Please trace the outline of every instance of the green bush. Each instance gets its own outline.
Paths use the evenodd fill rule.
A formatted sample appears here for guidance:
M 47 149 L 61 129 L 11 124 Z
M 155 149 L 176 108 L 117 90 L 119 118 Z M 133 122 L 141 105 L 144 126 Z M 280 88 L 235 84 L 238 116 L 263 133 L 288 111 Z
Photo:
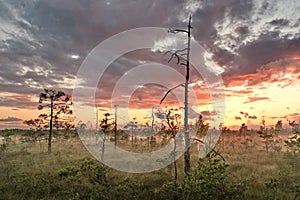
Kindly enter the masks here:
M 226 171 L 228 165 L 222 159 L 218 158 L 214 155 L 212 155 L 207 158 L 199 160 L 197 165 L 187 177 L 184 182 L 183 189 L 184 196 L 189 199 L 207 199 L 205 200 L 212 199 L 242 199 L 243 187 L 241 184 L 236 183 L 229 181 L 229 175 Z
M 192 170 L 185 178 L 183 184 L 177 187 L 176 189 L 172 183 L 167 183 L 162 186 L 162 197 L 172 199 L 174 196 L 178 199 L 209 200 L 228 199 L 243 199 L 243 190 L 244 188 L 242 184 L 232 182 L 229 178 L 229 175 L 226 171 L 228 165 L 222 159 L 218 158 L 214 155 L 210 155 L 209 157 L 203 159 L 199 159 L 197 164 Z M 169 195 L 173 193 L 173 197 Z

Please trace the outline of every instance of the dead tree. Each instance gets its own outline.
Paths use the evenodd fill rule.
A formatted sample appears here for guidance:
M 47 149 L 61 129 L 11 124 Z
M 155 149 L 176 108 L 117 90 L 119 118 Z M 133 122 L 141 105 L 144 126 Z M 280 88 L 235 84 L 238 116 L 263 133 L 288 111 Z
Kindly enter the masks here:
M 187 175 L 190 171 L 190 137 L 188 127 L 188 87 L 190 75 L 190 53 L 191 47 L 190 49 L 191 29 L 191 16 L 190 16 L 187 30 L 183 29 L 172 29 L 168 31 L 171 33 L 182 33 L 187 34 L 188 43 L 188 47 L 183 49 L 172 51 L 167 51 L 166 54 L 171 54 L 171 58 L 167 61 L 169 62 L 175 58 L 178 65 L 182 65 L 186 67 L 185 83 L 184 84 L 180 84 L 177 86 L 173 88 L 168 91 L 167 92 L 163 98 L 160 103 L 162 103 L 168 94 L 168 93 L 182 85 L 185 87 L 184 104 L 184 133 L 185 145 L 186 149 L 184 155 L 184 171 Z
M 151 128 L 150 132 L 151 130 L 151 136 L 148 136 L 147 134 L 147 142 L 149 151 L 151 149 L 151 145 L 150 144 L 153 139 L 153 136 L 152 136 L 154 132 L 154 125 L 155 119 L 154 110 L 155 106 L 152 106 L 151 112 L 151 116 L 149 117 L 150 116 L 145 116 L 144 119 L 151 119 L 151 126 L 150 126 L 148 122 L 146 122 L 147 127 L 151 127 Z
M 134 130 L 138 127 L 137 124 L 136 118 L 133 118 L 133 120 L 129 122 L 129 123 L 124 126 L 124 128 L 129 128 L 130 126 L 131 132 L 131 144 L 133 148 L 134 144 L 134 140 L 136 145 L 137 143 L 136 133 L 134 137 Z
M 106 139 L 106 135 L 109 129 L 112 124 L 108 123 L 110 119 L 108 118 L 110 115 L 109 113 L 105 113 L 104 116 L 105 118 L 101 120 L 100 125 L 101 128 L 103 132 L 103 138 L 102 142 L 101 155 L 101 161 L 105 160 L 104 159 L 105 145 Z
M 174 142 L 174 146 L 172 154 L 173 161 L 174 167 L 174 182 L 173 180 L 175 190 L 177 190 L 177 178 L 178 176 L 177 168 L 176 155 L 177 143 L 176 139 L 176 135 L 180 127 L 181 123 L 180 121 L 181 115 L 177 113 L 172 112 L 177 110 L 175 109 L 169 109 L 168 111 L 167 109 L 166 120 L 167 124 L 169 128 L 170 129 L 166 132 L 170 134 Z M 177 199 L 177 191 L 176 192 L 174 199 Z
M 115 111 L 114 116 L 115 114 L 114 127 L 114 140 L 115 150 L 116 152 L 117 140 L 117 107 L 118 105 L 113 106 L 115 107 Z

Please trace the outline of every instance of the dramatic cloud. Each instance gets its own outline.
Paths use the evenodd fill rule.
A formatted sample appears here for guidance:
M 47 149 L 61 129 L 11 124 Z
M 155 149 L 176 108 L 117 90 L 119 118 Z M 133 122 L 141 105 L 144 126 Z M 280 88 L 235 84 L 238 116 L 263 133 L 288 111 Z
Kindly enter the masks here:
M 135 28 L 144 27 L 186 28 L 187 19 L 192 13 L 192 37 L 205 48 L 207 57 L 206 64 L 215 64 L 223 79 L 226 89 L 226 98 L 243 98 L 244 104 L 271 99 L 261 92 L 257 98 L 257 90 L 267 90 L 270 84 L 285 89 L 298 83 L 300 79 L 300 13 L 300 0 L 201 0 L 177 0 L 153 1 L 143 0 L 137 1 L 127 0 L 105 1 L 85 0 L 41 0 L 29 1 L 25 0 L 11 1 L 0 0 L 0 107 L 29 108 L 35 108 L 38 94 L 45 88 L 52 88 L 65 91 L 71 95 L 76 79 L 76 74 L 81 64 L 94 47 L 106 39 L 120 32 Z M 143 63 L 156 62 L 168 65 L 184 76 L 185 68 L 176 66 L 172 63 L 168 64 L 166 56 L 152 52 L 148 49 L 131 52 L 116 59 L 105 72 L 104 76 L 99 80 L 96 97 L 96 105 L 109 106 L 109 101 L 115 84 L 133 68 Z M 140 89 L 135 91 L 130 99 L 131 106 L 137 108 L 149 107 L 160 98 L 165 89 L 157 87 L 155 90 L 149 87 L 146 93 Z M 210 95 L 204 82 L 206 74 L 198 74 L 191 68 L 191 83 L 202 83 L 189 87 L 196 92 L 199 104 L 207 106 L 210 102 Z M 93 90 L 91 80 L 86 80 L 81 83 L 84 89 Z M 172 85 L 180 84 L 182 80 L 174 81 L 165 75 L 164 79 L 172 81 Z M 170 97 L 170 104 L 176 103 L 176 99 Z
M 90 0 L 84 1 L 57 0 L 53 1 L 1 1 L 1 11 L 0 18 L 2 22 L 1 27 L 1 59 L 6 61 L 1 63 L 2 73 L 1 77 L 8 82 L 0 87 L 7 91 L 11 91 L 9 85 L 30 85 L 22 92 L 35 93 L 34 88 L 40 88 L 49 86 L 63 88 L 67 77 L 73 79 L 80 64 L 89 51 L 100 42 L 114 34 L 133 28 L 147 26 L 170 27 L 183 27 L 189 13 L 193 12 L 193 34 L 196 40 L 200 41 L 213 54 L 213 60 L 226 68 L 225 74 L 244 74 L 256 72 L 260 67 L 273 61 L 299 54 L 299 36 L 298 32 L 299 22 L 295 16 L 298 16 L 299 1 L 287 0 L 284 4 L 280 1 L 255 1 L 225 0 L 221 2 L 216 0 L 207 0 L 199 2 L 190 0 L 186 1 L 171 0 L 165 1 L 94 1 Z M 73 55 L 78 55 L 75 60 Z M 287 7 L 289 12 L 285 12 Z
M 300 74 L 299 70 L 300 64 L 300 59 L 289 59 L 287 60 L 282 60 L 270 63 L 269 64 L 258 69 L 255 73 L 251 73 L 239 75 L 235 75 L 225 76 L 224 79 L 225 85 L 228 87 L 243 86 L 248 88 L 245 92 L 251 93 L 251 87 L 255 87 L 259 86 L 262 90 L 263 88 L 262 83 L 278 84 L 278 87 L 284 88 L 297 82 L 298 77 Z M 266 89 L 268 87 L 263 87 Z

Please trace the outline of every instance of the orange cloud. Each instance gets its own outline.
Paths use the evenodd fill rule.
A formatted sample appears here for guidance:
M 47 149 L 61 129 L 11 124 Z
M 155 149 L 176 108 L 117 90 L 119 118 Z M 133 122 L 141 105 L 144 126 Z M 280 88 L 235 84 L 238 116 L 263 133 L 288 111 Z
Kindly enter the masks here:
M 244 103 L 244 104 L 249 103 L 250 103 L 263 100 L 269 100 L 269 98 L 267 97 L 248 97 L 248 98 Z
M 254 92 L 251 90 L 235 90 L 225 89 L 226 97 L 240 96 L 244 95 L 248 95 Z
M 296 59 L 291 59 L 281 60 L 274 62 L 272 62 L 265 66 L 263 66 L 254 73 L 244 74 L 238 75 L 234 74 L 225 76 L 223 79 L 226 86 L 226 87 L 245 86 L 260 86 L 263 82 L 270 83 L 279 83 L 280 88 L 281 87 L 285 87 L 294 83 L 295 79 L 299 79 L 300 69 L 300 59 Z M 284 76 L 288 74 L 293 78 L 288 78 Z
M 246 80 L 248 80 L 256 76 L 256 74 L 244 74 L 242 75 L 234 75 L 226 77 L 224 77 L 224 82 L 226 87 L 231 87 L 240 86 L 244 84 Z
M 150 108 L 154 105 L 158 105 L 163 97 L 165 93 L 167 90 L 166 88 L 158 87 L 152 84 L 148 84 L 140 88 L 136 89 L 132 95 L 131 95 L 129 103 L 129 107 L 132 109 L 141 109 Z M 206 105 L 211 103 L 211 99 L 209 91 L 207 88 L 202 88 L 195 86 L 196 87 L 189 88 L 189 93 L 191 97 L 192 92 L 195 96 L 195 99 L 191 98 L 190 97 L 189 103 L 192 105 Z M 174 92 L 170 92 L 163 102 L 161 106 L 179 106 L 180 104 L 179 99 L 176 98 L 175 91 Z M 180 90 L 184 91 L 183 88 L 178 88 L 174 90 Z

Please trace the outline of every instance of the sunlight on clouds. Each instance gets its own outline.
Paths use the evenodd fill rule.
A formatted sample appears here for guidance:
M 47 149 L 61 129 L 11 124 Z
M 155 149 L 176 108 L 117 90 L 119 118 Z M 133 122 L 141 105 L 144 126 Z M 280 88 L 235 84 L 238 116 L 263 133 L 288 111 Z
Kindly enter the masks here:
M 255 0 L 252 18 L 251 21 L 254 22 L 250 28 L 252 29 L 253 36 L 251 40 L 255 40 L 259 37 L 261 33 L 268 31 L 279 31 L 281 37 L 288 36 L 292 38 L 299 33 L 299 27 L 294 25 L 297 23 L 299 11 L 300 2 L 297 0 L 289 0 L 283 1 L 279 0 L 275 0 L 268 4 L 266 9 L 262 9 L 264 2 L 260 0 Z M 289 20 L 289 28 L 282 28 L 274 26 L 268 26 L 267 24 L 276 19 L 282 19 Z
M 285 120 L 284 116 L 292 117 L 296 112 L 300 112 L 299 100 L 300 94 L 300 80 L 299 61 L 283 60 L 287 58 L 299 59 L 299 26 L 300 0 L 294 0 L 212 1 L 191 0 L 171 2 L 157 1 L 153 2 L 144 2 L 132 1 L 128 4 L 122 1 L 115 3 L 110 0 L 105 0 L 101 2 L 89 1 L 63 1 L 59 4 L 32 0 L 30 1 L 2 1 L 0 21 L 1 25 L 0 34 L 1 41 L 0 50 L 3 54 L 0 79 L 2 86 L 0 101 L 5 108 L 0 107 L 0 117 L 4 119 L 10 116 L 25 119 L 37 117 L 35 104 L 38 100 L 38 93 L 44 88 L 55 88 L 70 91 L 76 82 L 79 90 L 92 91 L 89 80 L 84 80 L 76 76 L 76 68 L 80 67 L 81 52 L 88 52 L 94 45 L 115 34 L 136 27 L 165 27 L 186 29 L 189 15 L 192 15 L 192 39 L 201 43 L 209 53 L 204 51 L 204 63 L 213 72 L 222 76 L 226 85 L 226 125 L 239 125 L 243 122 L 248 125 L 259 124 L 263 116 L 274 118 L 267 119 L 267 124 L 274 124 L 279 117 Z M 211 103 L 206 83 L 192 78 L 189 87 L 189 106 L 199 113 L 204 110 L 208 110 Z M 124 120 L 124 124 L 136 116 L 140 122 L 147 114 L 142 111 L 146 106 L 151 107 L 153 101 L 162 97 L 156 94 L 163 94 L 165 89 L 159 88 L 153 91 L 136 93 L 129 119 Z M 163 52 L 187 48 L 187 38 L 185 33 L 171 34 L 166 32 L 166 37 L 155 42 L 152 51 Z M 132 65 L 146 64 L 152 59 L 143 54 L 132 54 L 137 57 L 119 62 L 112 63 L 112 70 L 107 72 L 110 78 L 108 85 L 120 76 L 130 75 L 125 69 Z M 111 99 L 107 92 L 111 87 L 98 89 L 99 93 L 106 97 L 96 102 L 97 106 L 105 106 L 109 109 Z M 90 92 L 82 92 L 82 103 L 86 102 L 87 106 L 93 110 L 93 102 L 86 99 L 93 98 L 85 95 Z M 239 115 L 240 111 L 244 111 L 257 118 L 249 119 Z M 89 118 L 90 123 L 95 122 L 95 115 L 89 116 L 82 111 L 85 119 Z M 221 87 L 217 85 L 213 88 L 214 95 L 220 92 Z M 193 100 L 192 95 L 193 91 L 197 92 L 198 101 Z M 131 97 L 119 95 L 120 102 Z M 140 90 L 147 89 L 143 84 L 137 83 Z M 110 58 L 114 53 L 110 55 L 99 58 L 104 60 Z M 184 87 L 175 90 L 182 95 Z M 166 63 L 171 55 L 165 55 Z M 19 93 L 4 93 L 11 90 Z M 132 37 L 132 42 L 136 42 L 136 37 Z M 141 110 L 132 110 L 141 106 Z M 13 110 L 15 105 L 19 110 Z M 26 107 L 35 109 L 22 109 Z M 116 44 L 116 48 L 121 47 Z
M 34 39 L 28 32 L 16 25 L 11 23 L 8 21 L 1 18 L 0 19 L 1 26 L 0 33 L 0 37 L 2 41 L 7 40 L 18 38 L 25 40 L 32 41 L 34 41 Z M 22 19 L 23 23 L 29 23 L 23 20 Z
M 236 50 L 237 52 L 238 48 L 242 43 L 240 43 L 239 39 L 240 35 L 234 30 L 239 26 L 238 22 L 231 21 L 233 20 L 228 17 L 228 11 L 225 15 L 224 19 L 216 22 L 214 25 L 215 29 L 216 28 L 218 36 L 219 39 L 218 39 L 214 41 L 214 45 L 218 46 L 224 49 L 233 54 L 237 55 Z
M 230 86 L 231 84 L 226 88 L 226 102 L 227 106 L 226 125 L 229 126 L 237 125 L 243 123 L 247 123 L 247 125 L 258 126 L 262 118 L 265 117 L 268 126 L 274 125 L 278 120 L 282 120 L 287 123 L 286 119 L 293 120 L 299 120 L 292 114 L 300 111 L 299 103 L 300 95 L 300 79 L 298 78 L 300 74 L 299 67 L 297 59 L 290 59 L 288 60 L 282 60 L 274 62 L 268 64 L 269 67 L 258 70 L 256 74 L 251 74 L 251 76 L 241 77 L 237 78 L 240 80 L 233 80 L 238 77 L 232 77 L 231 82 L 238 82 L 234 86 Z M 242 118 L 239 120 L 234 119 L 241 110 L 249 112 L 249 114 L 257 116 L 257 119 Z
M 80 56 L 75 54 L 72 54 L 71 56 L 70 54 L 71 58 L 72 58 L 76 60 L 80 58 Z
M 225 12 L 225 16 L 224 19 L 217 21 L 214 25 L 217 31 L 218 38 L 214 41 L 214 45 L 218 46 L 224 49 L 233 54 L 237 55 L 237 51 L 240 46 L 245 45 L 258 39 L 263 35 L 269 33 L 280 34 L 277 36 L 283 38 L 292 39 L 298 37 L 299 31 L 299 23 L 298 19 L 299 11 L 300 1 L 293 0 L 289 0 L 285 1 L 275 0 L 270 3 L 266 1 L 254 0 L 253 7 L 250 14 L 250 18 L 239 19 L 241 18 L 232 18 L 229 11 Z M 242 35 L 237 32 L 237 28 L 246 27 L 246 30 L 250 32 Z
M 70 78 L 64 77 L 64 80 L 60 82 L 60 86 L 67 89 L 73 89 L 75 84 L 77 80 L 74 78 Z
M 188 22 L 188 16 L 191 15 L 197 11 L 197 10 L 202 8 L 202 2 L 195 0 L 190 0 L 185 3 L 185 9 L 183 9 L 183 11 L 179 14 L 177 18 L 181 21 L 184 22 Z
M 168 36 L 160 40 L 154 42 L 154 45 L 152 49 L 153 52 L 166 52 L 171 50 L 175 50 L 182 49 L 187 45 L 186 36 L 186 35 L 182 33 L 179 33 L 175 34 L 171 34 Z
M 34 88 L 42 88 L 42 86 L 40 85 L 41 84 L 33 80 L 26 80 L 24 81 L 25 85 L 31 86 L 29 87 Z
M 268 117 L 275 116 L 279 118 L 267 119 L 266 122 L 269 125 L 274 125 L 280 117 L 283 117 L 290 113 L 293 113 L 300 109 L 299 104 L 300 95 L 300 91 L 295 90 L 300 87 L 300 83 L 299 81 L 293 85 L 288 86 L 283 89 L 279 87 L 275 84 L 269 83 L 265 83 L 260 86 L 256 87 L 252 87 L 253 93 L 248 96 L 244 95 L 231 96 L 226 98 L 226 104 L 228 110 L 225 123 L 228 126 L 246 122 L 247 121 L 236 121 L 234 118 L 241 110 L 245 110 L 251 114 L 256 115 L 258 118 L 254 124 L 258 124 L 264 115 Z M 256 101 L 244 104 L 248 97 L 268 97 L 270 100 L 264 100 Z M 228 89 L 237 90 L 242 90 L 246 87 L 235 87 Z M 294 109 L 287 110 L 286 107 L 292 108 Z M 265 89 L 258 89 L 260 88 L 267 88 Z M 260 87 L 265 86 L 267 87 Z
M 199 9 L 201 8 L 201 3 L 200 1 L 190 0 L 186 3 L 186 7 L 185 8 L 186 10 L 191 12 L 192 13 L 193 13 Z
M 225 70 L 221 67 L 219 66 L 214 62 L 213 62 L 212 58 L 212 54 L 207 52 L 208 51 L 205 51 L 203 57 L 204 57 L 204 61 L 205 65 L 209 68 L 208 69 L 218 75 L 222 74 Z

